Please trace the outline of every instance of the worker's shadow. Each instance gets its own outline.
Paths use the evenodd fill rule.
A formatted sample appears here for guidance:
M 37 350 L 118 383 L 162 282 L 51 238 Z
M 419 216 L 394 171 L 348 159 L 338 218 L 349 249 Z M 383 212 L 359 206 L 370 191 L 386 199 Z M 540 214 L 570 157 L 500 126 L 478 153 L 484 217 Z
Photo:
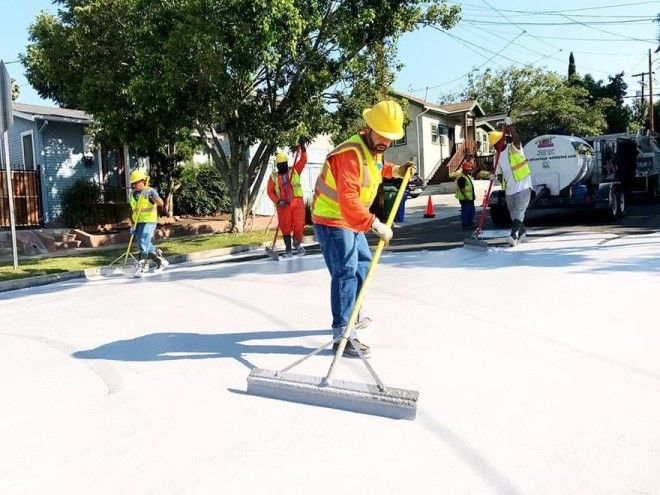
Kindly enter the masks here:
M 314 336 L 324 337 L 317 345 L 320 346 L 331 340 L 331 330 L 326 330 L 270 331 L 220 334 L 176 333 L 154 333 L 127 340 L 121 340 L 104 344 L 93 349 L 77 351 L 71 355 L 79 359 L 98 359 L 120 361 L 157 361 L 194 359 L 234 358 L 251 370 L 256 367 L 243 356 L 247 354 L 272 354 L 305 355 L 316 349 L 299 345 L 248 344 L 244 342 L 272 339 L 300 338 Z M 331 351 L 326 349 L 319 354 L 331 355 Z

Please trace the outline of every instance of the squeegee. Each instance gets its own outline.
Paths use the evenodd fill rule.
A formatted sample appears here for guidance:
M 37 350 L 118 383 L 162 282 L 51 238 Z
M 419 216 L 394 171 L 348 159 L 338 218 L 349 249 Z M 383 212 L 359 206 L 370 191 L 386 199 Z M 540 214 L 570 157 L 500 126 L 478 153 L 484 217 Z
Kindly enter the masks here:
M 283 369 L 278 371 L 254 368 L 247 377 L 247 392 L 254 395 L 308 404 L 400 419 L 415 419 L 419 392 L 391 387 L 384 384 L 356 345 L 360 358 L 374 380 L 373 384 L 340 380 L 334 378 L 335 369 L 342 356 L 347 342 L 351 340 L 349 336 L 355 326 L 361 306 L 385 245 L 385 241 L 381 239 L 376 248 L 366 276 L 355 302 L 347 327 L 337 341 L 339 343 L 326 376 L 310 376 L 291 373 L 290 370 L 333 344 L 336 340 L 331 340 L 311 353 Z M 411 175 L 412 167 L 408 167 L 386 223 L 391 227 Z

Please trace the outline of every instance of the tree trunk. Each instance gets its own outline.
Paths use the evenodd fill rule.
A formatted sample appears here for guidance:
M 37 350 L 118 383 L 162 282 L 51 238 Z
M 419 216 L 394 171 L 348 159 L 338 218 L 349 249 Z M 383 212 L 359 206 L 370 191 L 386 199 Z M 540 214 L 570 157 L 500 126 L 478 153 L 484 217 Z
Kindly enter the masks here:
M 171 188 L 166 196 L 163 210 L 168 217 L 173 217 L 174 215 L 173 211 L 174 209 L 174 192 Z

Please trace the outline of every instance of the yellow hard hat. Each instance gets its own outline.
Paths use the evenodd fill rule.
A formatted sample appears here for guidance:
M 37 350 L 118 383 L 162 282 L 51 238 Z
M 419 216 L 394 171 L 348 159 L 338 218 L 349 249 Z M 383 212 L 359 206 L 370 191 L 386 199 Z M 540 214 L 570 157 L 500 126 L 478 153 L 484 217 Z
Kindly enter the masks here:
M 139 169 L 137 169 L 132 171 L 129 178 L 129 183 L 133 184 L 140 181 L 144 181 L 148 178 L 147 174 L 143 171 Z
M 401 139 L 404 135 L 404 131 L 403 127 L 404 117 L 403 111 L 401 107 L 396 101 L 386 100 L 378 103 L 371 108 L 363 110 L 363 116 L 368 126 L 379 135 L 387 139 L 394 140 Z
M 490 131 L 488 134 L 488 141 L 489 145 L 493 146 L 501 140 L 503 136 L 503 132 L 499 131 Z
M 276 155 L 275 162 L 278 163 L 288 163 L 288 157 L 285 153 L 281 152 L 278 152 Z

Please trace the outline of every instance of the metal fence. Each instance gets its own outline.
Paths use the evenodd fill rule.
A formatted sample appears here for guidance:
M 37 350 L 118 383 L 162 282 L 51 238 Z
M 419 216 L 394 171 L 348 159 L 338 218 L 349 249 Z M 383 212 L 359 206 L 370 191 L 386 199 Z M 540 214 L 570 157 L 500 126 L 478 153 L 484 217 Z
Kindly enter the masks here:
M 41 227 L 43 222 L 41 213 L 42 209 L 40 189 L 40 175 L 38 170 L 11 170 L 11 176 L 13 188 L 15 221 L 17 227 Z M 9 195 L 7 188 L 7 172 L 3 169 L 0 173 L 0 228 L 10 227 Z

